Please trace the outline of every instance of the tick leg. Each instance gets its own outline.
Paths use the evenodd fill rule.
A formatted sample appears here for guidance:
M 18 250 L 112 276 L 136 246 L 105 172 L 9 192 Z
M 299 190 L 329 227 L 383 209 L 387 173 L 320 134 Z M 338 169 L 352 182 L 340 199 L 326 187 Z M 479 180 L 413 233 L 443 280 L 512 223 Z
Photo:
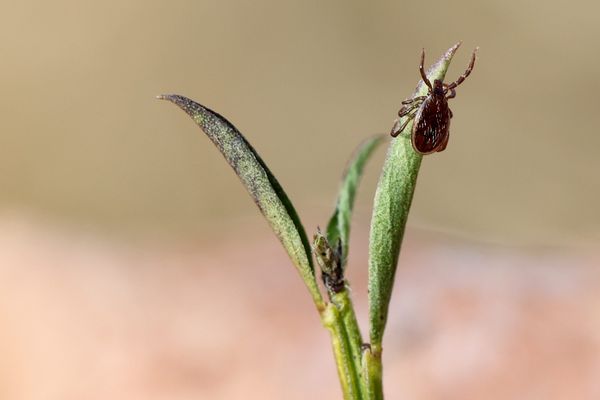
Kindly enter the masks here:
M 391 137 L 397 137 L 406 127 L 409 122 L 414 119 L 416 112 L 412 114 L 407 116 L 407 118 L 402 125 L 398 126 L 400 122 L 400 119 L 396 120 L 396 122 L 390 133 Z
M 449 113 L 449 118 L 452 118 L 453 117 L 453 113 L 452 113 L 451 109 L 448 109 Z
M 450 92 L 450 94 L 446 96 L 446 99 L 451 99 L 455 97 L 456 96 L 456 92 L 454 88 L 452 89 L 446 89 L 445 92 L 446 94 L 449 90 Z
M 402 117 L 408 114 L 418 107 L 420 107 L 422 102 L 421 102 L 410 105 L 407 105 L 403 107 L 399 110 L 398 115 L 400 117 Z
M 401 103 L 404 105 L 411 104 L 416 101 L 421 101 L 425 100 L 428 96 L 419 96 L 417 97 L 405 100 Z
M 433 90 L 432 87 L 431 83 L 427 77 L 424 71 L 424 67 L 425 51 L 423 47 L 422 51 L 421 60 L 420 64 L 419 69 L 423 82 L 427 85 L 430 90 Z
M 478 46 L 473 52 L 471 60 L 466 70 L 456 81 L 452 83 L 447 86 L 446 91 L 451 90 L 455 88 L 463 82 L 469 75 L 473 69 L 475 62 L 476 58 L 476 54 L 478 50 Z

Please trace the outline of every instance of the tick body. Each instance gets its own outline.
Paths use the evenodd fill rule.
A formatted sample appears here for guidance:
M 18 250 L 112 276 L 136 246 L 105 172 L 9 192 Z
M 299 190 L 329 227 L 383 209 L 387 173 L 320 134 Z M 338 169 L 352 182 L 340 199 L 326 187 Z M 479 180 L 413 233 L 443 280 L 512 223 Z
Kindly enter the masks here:
M 424 72 L 424 64 L 425 52 L 423 48 L 419 70 L 423 81 L 428 88 L 428 94 L 403 101 L 403 106 L 398 113 L 399 117 L 391 132 L 392 137 L 398 136 L 406 127 L 410 121 L 414 119 L 411 135 L 411 140 L 413 147 L 416 152 L 424 155 L 442 151 L 446 148 L 449 137 L 449 130 L 452 113 L 448 105 L 448 100 L 455 97 L 455 88 L 467 78 L 473 69 L 476 57 L 477 47 L 473 53 L 470 63 L 465 72 L 454 82 L 448 85 L 437 79 L 431 83 Z M 400 124 L 401 117 L 406 117 L 404 123 Z

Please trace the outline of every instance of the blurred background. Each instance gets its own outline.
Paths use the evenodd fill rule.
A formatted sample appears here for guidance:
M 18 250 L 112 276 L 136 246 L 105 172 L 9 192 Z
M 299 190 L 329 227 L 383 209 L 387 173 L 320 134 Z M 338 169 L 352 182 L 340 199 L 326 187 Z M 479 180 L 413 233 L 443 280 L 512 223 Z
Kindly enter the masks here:
M 327 336 L 296 273 L 242 186 L 216 150 L 187 116 L 170 104 L 154 100 L 161 93 L 181 93 L 219 112 L 235 124 L 261 154 L 294 202 L 310 235 L 330 217 L 342 169 L 355 146 L 371 133 L 389 132 L 402 100 L 411 94 L 417 82 L 420 50 L 425 46 L 429 63 L 459 40 L 464 41 L 446 77 L 452 81 L 464 71 L 474 46 L 480 46 L 478 64 L 450 104 L 454 113 L 448 150 L 424 158 L 401 258 L 385 343 L 385 388 L 389 399 L 600 399 L 600 179 L 597 91 L 600 87 L 597 4 L 589 1 L 468 2 L 328 1 L 58 1 L 50 2 L 6 2 L 1 13 L 0 189 L 0 399 L 130 399 L 341 398 Z M 356 203 L 349 270 L 361 322 L 366 322 L 366 251 L 372 199 L 385 150 L 381 149 L 369 166 Z

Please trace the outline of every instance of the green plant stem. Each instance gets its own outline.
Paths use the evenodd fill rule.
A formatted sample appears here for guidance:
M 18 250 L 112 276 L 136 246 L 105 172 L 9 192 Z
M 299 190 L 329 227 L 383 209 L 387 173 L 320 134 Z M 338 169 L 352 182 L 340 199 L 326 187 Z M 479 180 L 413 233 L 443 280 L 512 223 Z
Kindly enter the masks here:
M 344 400 L 362 400 L 360 380 L 358 375 L 359 365 L 355 364 L 352 352 L 352 348 L 344 320 L 343 314 L 335 303 L 329 303 L 321 314 L 322 324 L 330 331 L 333 350 L 343 394 Z
M 382 372 L 381 353 L 381 349 L 373 348 L 365 348 L 363 355 L 363 365 L 362 365 L 366 387 L 366 393 L 365 400 L 383 400 Z
M 349 344 L 350 353 L 352 360 L 352 365 L 358 380 L 361 399 L 365 399 L 366 385 L 362 372 L 361 364 L 363 340 L 354 310 L 349 291 L 345 287 L 340 293 L 330 293 L 331 302 L 335 304 L 339 311 Z

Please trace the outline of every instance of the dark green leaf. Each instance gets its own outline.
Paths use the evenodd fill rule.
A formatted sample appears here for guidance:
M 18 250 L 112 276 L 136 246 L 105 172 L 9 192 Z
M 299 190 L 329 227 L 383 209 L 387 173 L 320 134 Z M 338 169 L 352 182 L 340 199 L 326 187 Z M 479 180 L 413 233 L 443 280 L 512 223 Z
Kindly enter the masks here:
M 257 153 L 242 135 L 232 124 L 219 114 L 185 97 L 178 95 L 163 95 L 158 98 L 171 101 L 187 113 L 214 143 L 234 170 L 269 223 L 296 267 L 309 290 L 318 309 L 323 309 L 323 302 L 316 282 L 310 247 L 305 231 L 296 212 L 289 199 L 278 182 Z
M 327 237 L 329 242 L 332 246 L 336 246 L 337 241 L 341 239 L 342 247 L 342 266 L 346 265 L 348 254 L 349 238 L 352 214 L 356 192 L 362 176 L 365 164 L 379 144 L 383 142 L 385 136 L 381 135 L 377 135 L 366 140 L 356 149 L 346 168 L 338 195 L 335 211 L 329 221 L 327 229 Z

